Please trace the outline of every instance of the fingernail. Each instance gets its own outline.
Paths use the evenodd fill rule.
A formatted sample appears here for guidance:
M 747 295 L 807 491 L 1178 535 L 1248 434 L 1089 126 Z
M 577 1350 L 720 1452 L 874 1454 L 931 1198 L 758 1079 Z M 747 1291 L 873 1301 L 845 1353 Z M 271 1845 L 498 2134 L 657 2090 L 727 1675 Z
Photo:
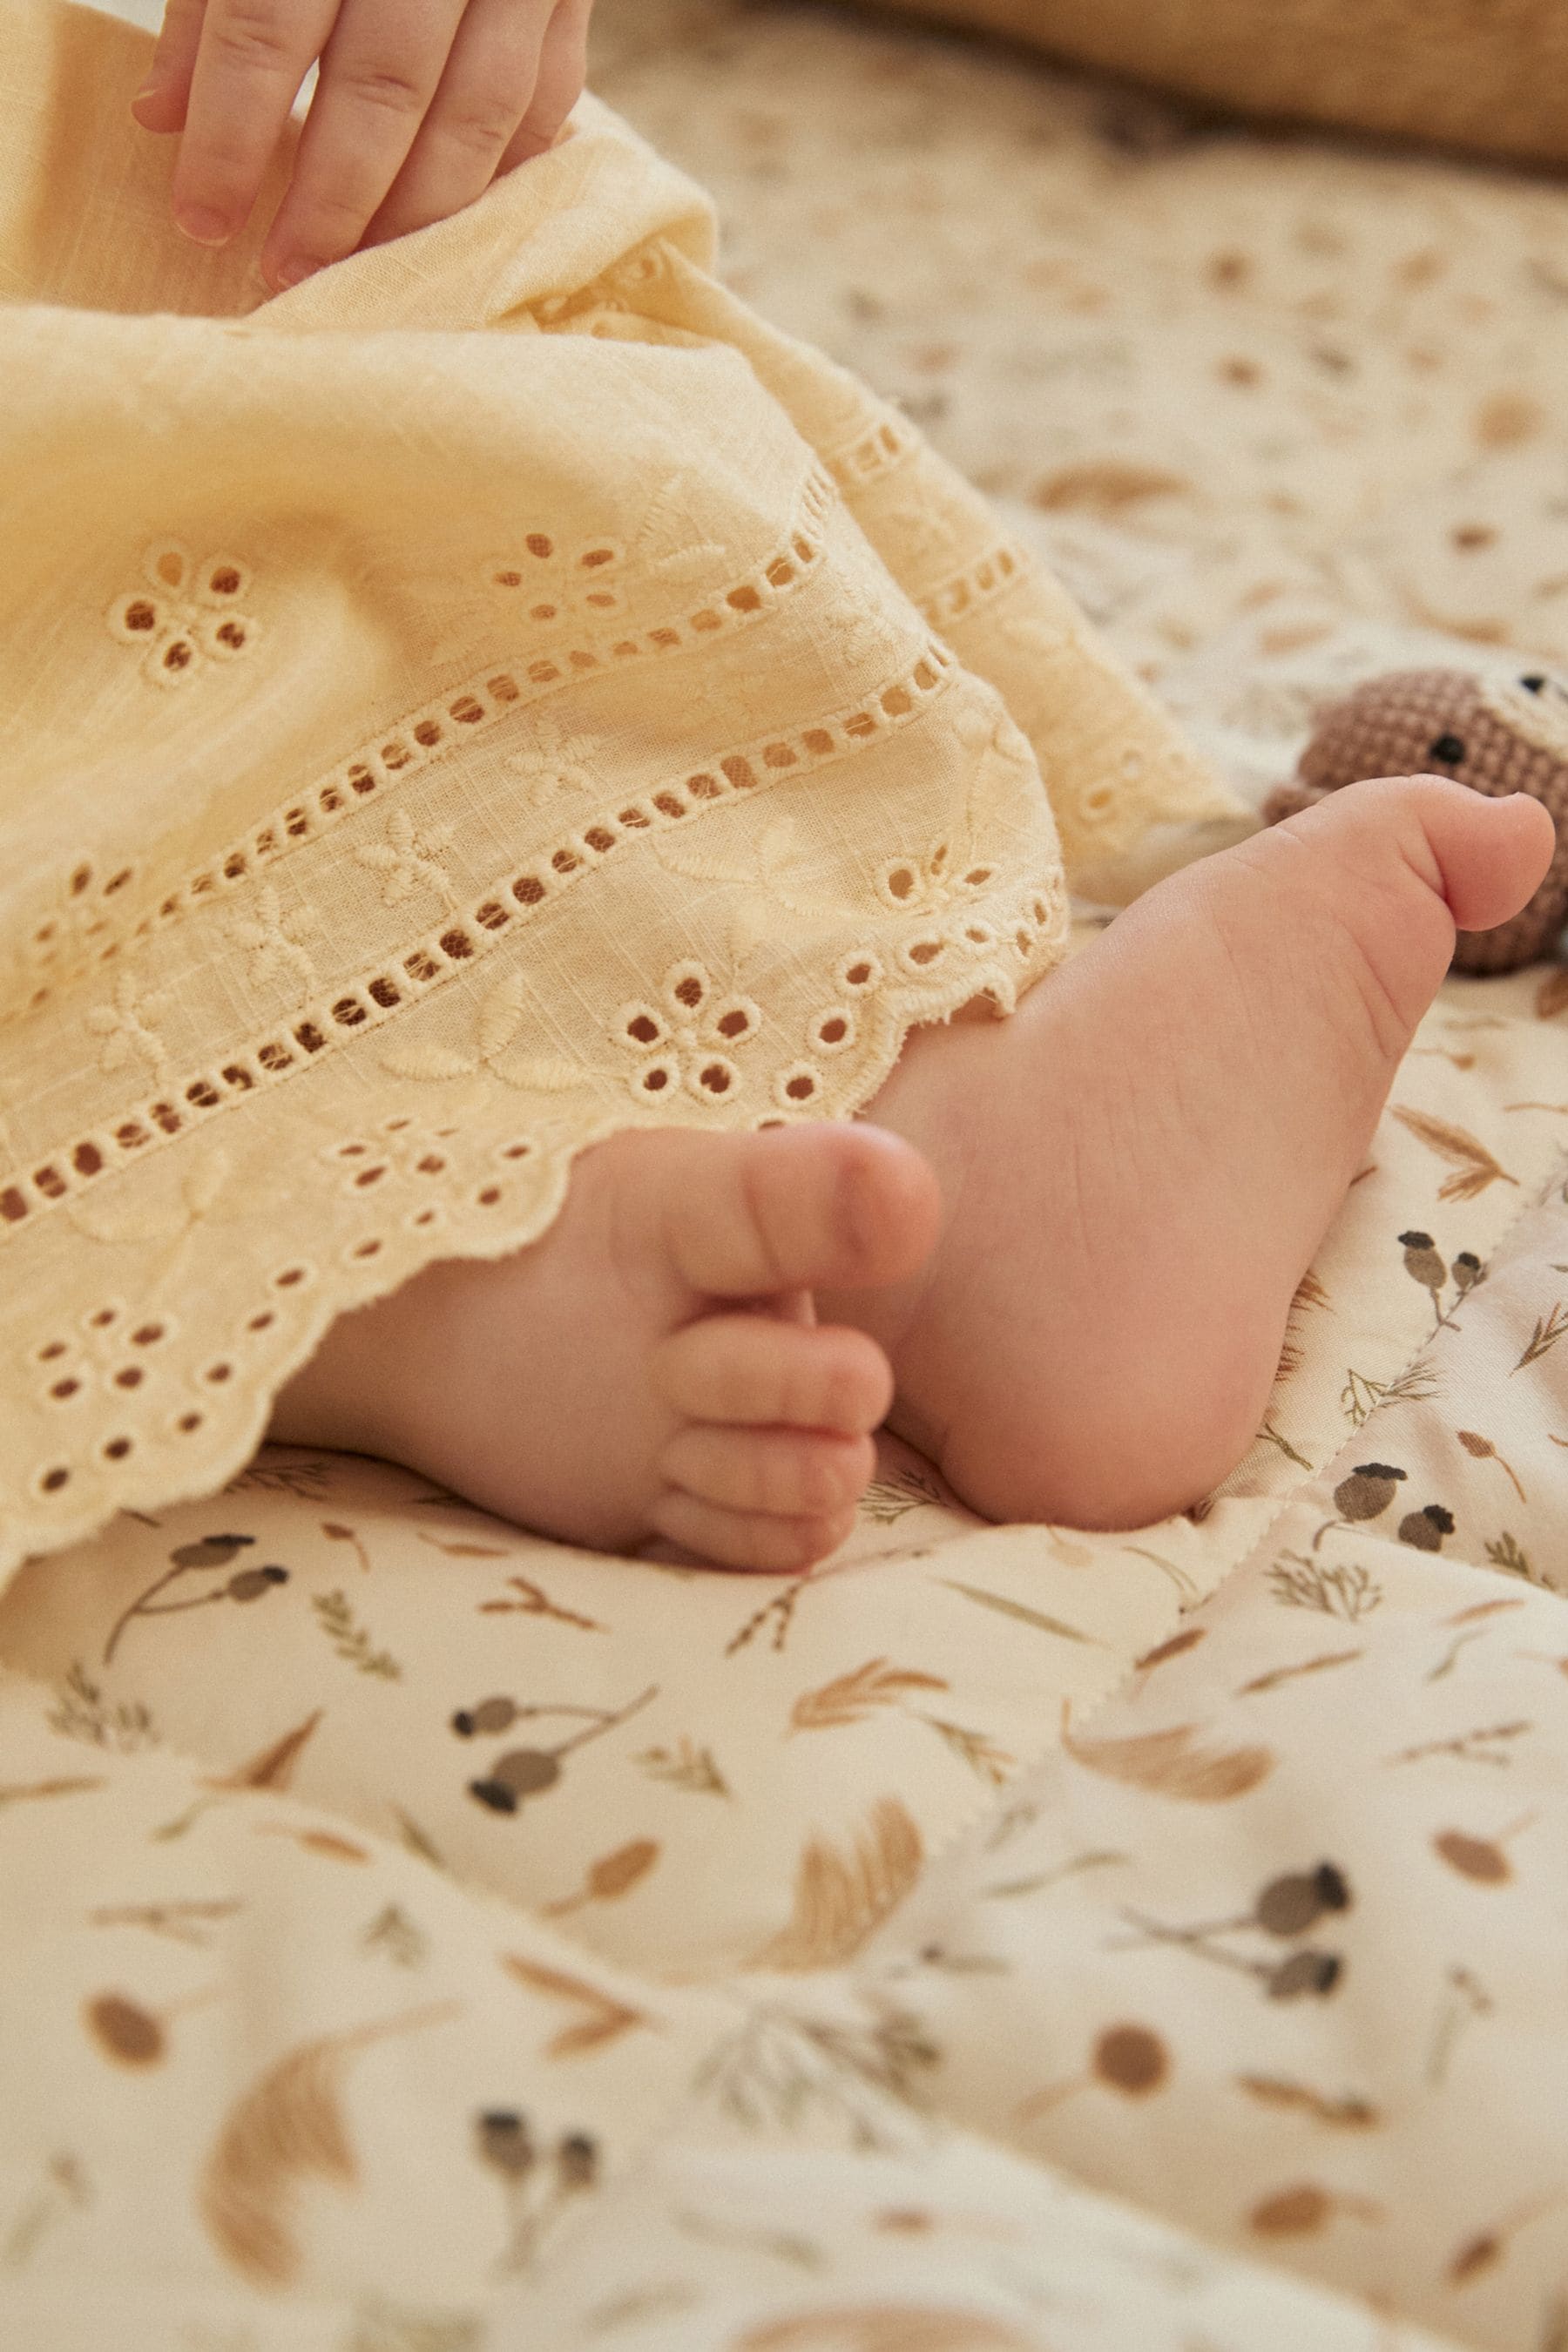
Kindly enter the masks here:
M 187 237 L 203 246 L 215 247 L 227 243 L 233 233 L 230 221 L 216 210 L 201 205 L 179 205 L 175 212 L 176 226 Z
M 295 256 L 277 265 L 270 273 L 272 281 L 278 292 L 287 291 L 317 273 L 323 265 L 314 259 Z

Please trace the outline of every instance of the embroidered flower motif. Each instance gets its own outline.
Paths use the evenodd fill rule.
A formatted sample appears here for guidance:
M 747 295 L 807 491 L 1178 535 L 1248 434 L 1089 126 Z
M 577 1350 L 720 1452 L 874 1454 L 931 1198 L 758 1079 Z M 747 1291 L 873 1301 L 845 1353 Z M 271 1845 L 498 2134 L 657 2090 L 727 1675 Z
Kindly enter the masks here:
M 39 1400 L 57 1409 L 78 1404 L 91 1391 L 110 1383 L 127 1394 L 142 1384 L 166 1331 L 166 1324 L 156 1319 L 132 1327 L 134 1320 L 123 1297 L 104 1298 L 77 1318 L 73 1328 L 66 1329 L 33 1352 Z
M 449 824 L 428 829 L 417 826 L 406 810 L 397 809 L 390 815 L 385 844 L 363 845 L 355 852 L 356 863 L 384 877 L 381 896 L 385 905 L 398 905 L 413 896 L 423 887 L 434 890 L 447 909 L 457 906 L 458 897 L 439 860 L 453 838 L 454 827 Z
M 742 1084 L 742 1073 L 729 1055 L 755 1037 L 763 1023 L 760 1009 L 751 999 L 738 995 L 718 998 L 710 975 L 699 961 L 682 961 L 668 971 L 662 989 L 663 1007 L 637 1002 L 621 1007 L 611 1031 L 617 1045 L 639 1058 L 627 1082 L 633 1094 L 642 1100 L 659 1100 L 681 1085 L 697 1101 L 719 1101 L 731 1097 Z
M 737 900 L 731 918 L 729 945 L 731 958 L 738 966 L 777 925 L 780 910 L 804 919 L 819 917 L 836 902 L 802 887 L 799 877 L 805 860 L 795 825 L 786 818 L 770 824 L 751 854 L 741 863 L 689 855 L 668 844 L 659 844 L 658 854 L 666 869 L 688 880 L 739 886 L 745 894 Z
M 24 940 L 22 952 L 28 964 L 41 971 L 100 946 L 117 927 L 111 902 L 133 878 L 133 868 L 119 866 L 100 880 L 89 861 L 81 861 L 57 886 L 50 903 Z
M 115 1197 L 78 1199 L 66 1211 L 73 1226 L 82 1236 L 112 1247 L 140 1247 L 176 1242 L 210 1213 L 227 1187 L 234 1170 L 227 1152 L 210 1147 L 193 1154 L 174 1192 L 138 1204 L 114 1205 Z M 166 1323 L 155 1321 L 139 1325 L 134 1337 L 137 1346 L 154 1345 L 166 1335 Z M 117 1387 L 137 1386 L 132 1379 L 117 1377 Z
M 930 914 L 968 895 L 978 894 L 994 878 L 994 867 L 986 864 L 958 870 L 951 844 L 941 844 L 924 857 L 894 859 L 882 867 L 877 877 L 877 893 L 889 908 L 910 913 Z
M 534 740 L 529 747 L 511 754 L 507 762 L 509 770 L 526 783 L 530 803 L 536 807 L 559 792 L 595 790 L 598 781 L 589 761 L 585 740 L 567 730 L 554 714 L 542 710 L 534 719 Z
M 926 569 L 952 562 L 958 547 L 958 537 L 952 519 L 938 501 L 910 500 L 886 509 L 887 519 L 898 526 L 910 567 Z
M 139 1059 L 158 1072 L 170 1058 L 164 1044 L 144 1017 L 150 1009 L 166 999 L 166 990 L 140 994 L 132 974 L 122 970 L 116 978 L 112 1004 L 96 1006 L 87 1013 L 87 1026 L 91 1033 L 104 1041 L 100 1056 L 100 1067 L 108 1074 Z
M 427 1041 L 396 1045 L 382 1055 L 382 1066 L 395 1075 L 425 1081 L 473 1077 L 485 1071 L 523 1092 L 549 1096 L 579 1091 L 593 1083 L 588 1072 L 562 1059 L 540 1055 L 514 1056 L 501 1066 L 521 1033 L 539 1019 L 523 971 L 513 971 L 490 992 L 479 1012 L 473 1047 L 467 1053 Z
M 973 761 L 963 832 L 922 856 L 897 857 L 885 863 L 875 875 L 875 889 L 883 903 L 895 910 L 925 916 L 975 897 L 994 882 L 997 871 L 994 860 L 975 856 L 977 841 L 996 838 L 1010 807 L 1037 799 L 1040 789 L 1026 743 L 1009 720 L 994 721 L 985 711 L 973 710 L 961 715 L 957 729 Z
M 547 628 L 571 619 L 602 620 L 622 610 L 624 599 L 613 577 L 625 562 L 625 550 L 618 541 L 603 538 L 567 549 L 548 531 L 530 532 L 515 552 L 489 560 L 485 573 L 491 591 L 536 627 Z
M 680 467 L 672 471 L 654 490 L 631 542 L 631 557 L 638 571 L 660 578 L 689 581 L 694 588 L 700 582 L 722 578 L 733 558 L 725 530 L 722 498 L 695 467 Z
M 118 599 L 106 616 L 110 634 L 120 642 L 142 651 L 142 674 L 153 682 L 171 687 L 184 682 L 206 663 L 231 660 L 253 647 L 260 625 L 239 608 L 252 583 L 247 568 L 224 556 L 212 556 L 196 564 L 180 544 L 166 541 L 148 549 L 142 566 L 148 586 Z
M 847 612 L 836 634 L 838 648 L 853 669 L 870 673 L 879 679 L 900 666 L 908 641 L 896 630 L 889 618 L 874 606 L 867 603 Z
M 238 945 L 252 951 L 251 977 L 254 982 L 264 982 L 279 970 L 293 972 L 302 998 L 317 985 L 313 961 L 300 941 L 319 926 L 315 909 L 302 905 L 284 915 L 278 889 L 269 884 L 259 890 L 256 903 L 257 920 L 242 920 L 231 925 L 231 935 Z

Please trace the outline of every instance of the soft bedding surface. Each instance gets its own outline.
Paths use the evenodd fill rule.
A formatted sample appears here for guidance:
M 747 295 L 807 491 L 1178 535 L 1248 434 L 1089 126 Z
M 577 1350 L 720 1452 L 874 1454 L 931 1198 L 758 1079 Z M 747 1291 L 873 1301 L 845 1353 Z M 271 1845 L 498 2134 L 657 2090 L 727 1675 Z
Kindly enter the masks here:
M 1 1601 L 0 2334 L 65 2352 L 112 2338 L 128 2352 L 449 2352 L 516 2346 L 826 2352 L 1480 2346 L 1543 2352 L 1568 2341 L 1566 1664 L 1568 1660 L 1568 987 L 1542 971 L 1445 990 L 1309 1284 L 1258 1447 L 1206 1512 L 1121 1538 L 978 1527 L 910 1454 L 889 1451 L 853 1545 L 802 1587 L 593 1557 L 529 1539 L 379 1465 L 274 1451 L 214 1501 L 119 1523 L 90 1547 L 32 1564 Z M 602 89 L 721 193 L 743 291 L 868 372 L 995 493 L 1244 787 L 1286 770 L 1317 697 L 1389 662 L 1568 654 L 1568 584 L 1553 573 L 1567 195 L 1481 173 L 1189 131 L 1180 117 L 943 44 L 784 7 L 605 3 Z

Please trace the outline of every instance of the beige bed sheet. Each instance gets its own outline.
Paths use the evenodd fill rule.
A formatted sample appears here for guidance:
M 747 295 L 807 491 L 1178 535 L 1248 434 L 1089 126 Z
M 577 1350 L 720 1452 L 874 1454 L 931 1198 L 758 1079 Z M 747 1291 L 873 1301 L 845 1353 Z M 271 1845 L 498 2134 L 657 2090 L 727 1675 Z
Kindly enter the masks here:
M 291 1452 L 268 1454 L 226 1493 L 26 1570 L 0 1608 L 0 2336 L 64 2352 L 112 2336 L 124 2352 L 1412 2352 L 1436 2342 L 1555 2352 L 1568 2337 L 1563 1658 L 1568 1657 L 1568 986 L 1544 971 L 1445 990 L 1314 1273 L 1258 1447 L 1208 1512 L 1120 1539 L 975 1526 L 911 1456 L 890 1450 L 850 1550 L 800 1588 L 593 1558 L 516 1535 L 395 1471 Z M 720 188 L 747 293 L 870 370 L 1003 496 L 1244 785 L 1287 766 L 1314 698 L 1419 646 L 1452 659 L 1561 645 L 1550 530 L 1564 452 L 1549 376 L 1563 333 L 1550 278 L 1568 196 L 1479 173 L 1184 134 L 1180 119 L 928 42 L 783 7 L 644 4 L 604 12 L 604 92 Z M 1366 1462 L 1405 1470 L 1392 1495 L 1334 1492 Z M 1478 436 L 1482 404 L 1509 395 L 1513 447 Z M 1352 386 L 1310 352 L 1331 331 L 1353 347 Z M 997 222 L 997 156 L 1016 204 Z

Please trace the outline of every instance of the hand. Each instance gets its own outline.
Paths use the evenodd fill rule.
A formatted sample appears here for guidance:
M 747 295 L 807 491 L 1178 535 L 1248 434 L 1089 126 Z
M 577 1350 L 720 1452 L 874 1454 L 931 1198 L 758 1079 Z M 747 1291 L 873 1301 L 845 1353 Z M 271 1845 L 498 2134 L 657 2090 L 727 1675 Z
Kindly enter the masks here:
M 173 193 L 176 224 L 197 243 L 225 245 L 243 229 L 306 72 L 319 58 L 321 78 L 298 147 L 291 181 L 261 253 L 262 274 L 278 291 L 357 249 L 440 220 L 477 199 L 497 175 L 551 147 L 584 86 L 590 0 L 169 0 L 147 82 L 133 101 L 133 116 L 147 131 L 182 134 Z

